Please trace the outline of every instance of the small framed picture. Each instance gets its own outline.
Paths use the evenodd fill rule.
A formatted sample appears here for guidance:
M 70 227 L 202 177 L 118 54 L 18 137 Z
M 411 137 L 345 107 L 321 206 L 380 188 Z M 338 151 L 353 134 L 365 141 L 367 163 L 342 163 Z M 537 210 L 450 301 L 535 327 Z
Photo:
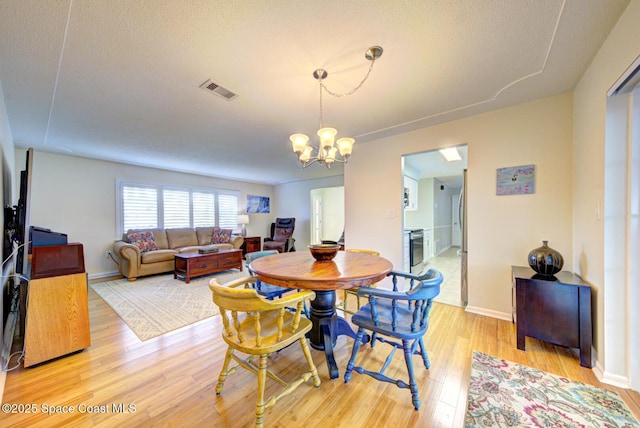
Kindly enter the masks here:
M 496 195 L 502 195 L 531 194 L 535 193 L 535 164 L 501 168 L 497 168 L 496 185 Z

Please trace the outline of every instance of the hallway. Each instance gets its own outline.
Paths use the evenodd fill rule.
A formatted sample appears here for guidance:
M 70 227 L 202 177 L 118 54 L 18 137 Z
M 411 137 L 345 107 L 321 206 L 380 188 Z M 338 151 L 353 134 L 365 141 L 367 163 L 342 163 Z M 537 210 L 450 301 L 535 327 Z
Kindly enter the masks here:
M 451 247 L 438 255 L 431 258 L 427 261 L 425 269 L 433 268 L 441 272 L 444 278 L 439 296 L 435 298 L 436 302 L 452 305 L 452 306 L 463 307 L 460 296 L 461 292 L 461 258 L 457 253 L 460 247 Z

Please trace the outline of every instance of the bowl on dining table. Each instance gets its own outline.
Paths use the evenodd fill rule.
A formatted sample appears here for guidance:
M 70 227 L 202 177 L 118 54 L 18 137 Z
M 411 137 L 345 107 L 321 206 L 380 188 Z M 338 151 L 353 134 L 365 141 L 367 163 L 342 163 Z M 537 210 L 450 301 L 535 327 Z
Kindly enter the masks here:
M 318 261 L 331 261 L 336 255 L 340 247 L 340 244 L 313 244 L 308 246 L 309 249 L 313 257 Z

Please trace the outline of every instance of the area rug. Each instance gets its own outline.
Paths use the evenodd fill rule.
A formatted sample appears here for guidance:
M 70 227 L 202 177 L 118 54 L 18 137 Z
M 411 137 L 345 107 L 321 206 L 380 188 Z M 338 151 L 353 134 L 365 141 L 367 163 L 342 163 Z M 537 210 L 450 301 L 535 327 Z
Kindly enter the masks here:
M 237 278 L 248 276 L 246 271 L 229 270 L 216 274 L 192 279 L 188 285 L 182 280 L 174 279 L 172 274 L 152 276 L 138 279 L 132 282 L 125 278 L 118 280 L 92 284 L 91 288 L 115 311 L 140 340 L 145 341 L 218 314 L 218 307 L 213 303 L 211 292 L 208 285 L 212 278 L 217 278 L 223 284 Z
M 640 425 L 628 407 L 617 393 L 577 382 L 542 371 L 474 351 L 465 422 L 465 428 L 481 427 L 636 427 Z

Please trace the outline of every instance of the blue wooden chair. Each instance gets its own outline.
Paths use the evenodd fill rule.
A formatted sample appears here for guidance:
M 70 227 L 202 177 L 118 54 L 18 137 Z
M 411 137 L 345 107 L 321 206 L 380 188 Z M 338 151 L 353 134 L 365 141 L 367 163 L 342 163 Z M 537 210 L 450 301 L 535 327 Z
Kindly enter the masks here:
M 359 327 L 344 377 L 345 383 L 349 382 L 353 371 L 371 376 L 377 380 L 394 384 L 400 388 L 410 389 L 414 408 L 418 411 L 420 403 L 412 359 L 413 354 L 420 355 L 426 368 L 430 369 L 430 363 L 423 340 L 429 324 L 429 315 L 433 300 L 439 293 L 443 278 L 441 272 L 431 269 L 419 276 L 395 271 L 389 273 L 393 280 L 394 290 L 388 290 L 379 288 L 363 287 L 358 288 L 358 296 L 369 298 L 369 305 L 364 305 L 352 317 L 351 321 Z M 366 330 L 371 331 L 372 348 L 376 341 L 391 345 L 392 349 L 383 366 L 379 371 L 370 371 L 354 364 Z M 409 382 L 399 379 L 393 379 L 384 374 L 398 348 L 403 350 L 409 378 Z M 408 285 L 408 291 L 398 291 L 398 278 L 403 279 Z
M 266 283 L 256 278 L 253 288 L 255 288 L 258 294 L 270 300 L 281 298 L 286 293 L 295 291 L 299 291 L 299 290 L 278 286 Z M 253 276 L 255 275 L 250 266 L 251 262 L 259 258 L 280 253 L 276 250 L 264 250 L 261 251 L 249 253 L 245 256 L 247 271 Z M 309 317 L 309 312 L 305 301 L 303 309 L 305 316 Z
M 255 285 L 254 287 L 258 293 L 260 295 L 268 299 L 272 300 L 276 298 L 281 298 L 283 294 L 295 290 L 293 289 L 272 285 L 256 279 Z M 254 272 L 249 268 L 252 261 L 265 256 L 279 254 L 278 250 L 265 250 L 245 254 L 245 258 L 248 271 L 254 277 Z

